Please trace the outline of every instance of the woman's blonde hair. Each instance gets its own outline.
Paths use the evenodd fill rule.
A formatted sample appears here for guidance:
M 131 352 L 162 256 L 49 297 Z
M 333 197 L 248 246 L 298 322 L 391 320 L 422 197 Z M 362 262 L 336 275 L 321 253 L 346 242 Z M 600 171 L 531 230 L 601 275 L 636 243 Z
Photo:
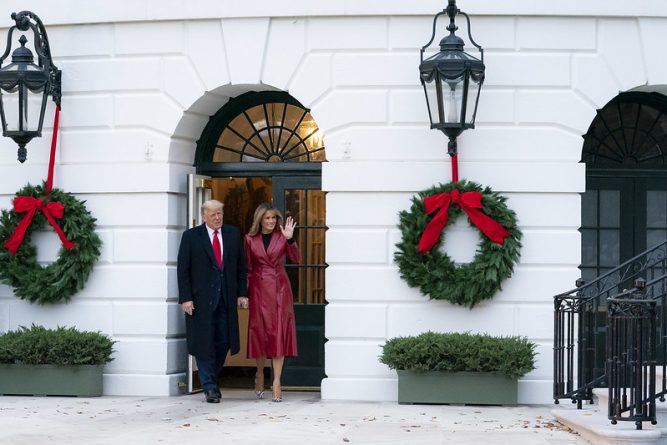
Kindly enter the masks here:
M 258 233 L 261 229 L 261 222 L 266 212 L 271 211 L 275 214 L 277 218 L 277 222 L 276 227 L 282 224 L 283 219 L 280 211 L 273 204 L 269 203 L 261 203 L 254 212 L 253 221 L 248 233 L 249 235 L 253 236 Z

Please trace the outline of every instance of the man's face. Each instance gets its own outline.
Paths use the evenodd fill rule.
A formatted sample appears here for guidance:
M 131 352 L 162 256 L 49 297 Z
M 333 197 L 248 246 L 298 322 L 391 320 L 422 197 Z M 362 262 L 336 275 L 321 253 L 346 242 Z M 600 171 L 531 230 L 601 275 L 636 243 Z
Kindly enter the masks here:
M 204 221 L 207 226 L 214 230 L 219 230 L 223 223 L 223 210 L 221 209 L 213 210 L 209 209 L 205 209 L 202 216 Z

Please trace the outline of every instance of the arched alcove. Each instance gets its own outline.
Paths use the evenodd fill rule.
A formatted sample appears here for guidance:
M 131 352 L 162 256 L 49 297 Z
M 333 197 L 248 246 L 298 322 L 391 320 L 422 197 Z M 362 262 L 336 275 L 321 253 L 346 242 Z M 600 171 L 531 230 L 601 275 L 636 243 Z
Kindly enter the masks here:
M 225 223 L 236 225 L 244 233 L 248 231 L 255 208 L 262 202 L 271 201 L 279 208 L 285 217 L 292 216 L 298 224 L 296 236 L 303 261 L 299 264 L 287 264 L 286 267 L 293 291 L 299 356 L 286 360 L 282 379 L 284 387 L 307 387 L 318 388 L 324 376 L 324 307 L 326 303 L 324 280 L 325 276 L 326 206 L 325 194 L 321 189 L 322 162 L 326 161 L 324 137 L 310 111 L 287 92 L 271 90 L 248 90 L 227 99 L 210 117 L 197 138 L 194 164 L 197 174 L 209 178 L 205 183 L 212 197 L 225 203 Z M 245 359 L 244 343 L 247 330 L 247 314 L 240 310 L 241 353 L 228 359 L 223 377 L 237 378 L 245 373 L 254 373 L 254 360 Z

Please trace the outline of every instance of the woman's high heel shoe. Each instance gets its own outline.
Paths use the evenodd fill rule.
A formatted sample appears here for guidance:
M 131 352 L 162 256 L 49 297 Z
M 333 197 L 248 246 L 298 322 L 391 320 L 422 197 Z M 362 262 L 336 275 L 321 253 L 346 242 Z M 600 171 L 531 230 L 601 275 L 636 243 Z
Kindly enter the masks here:
M 261 375 L 261 379 L 258 379 L 258 375 L 260 375 L 261 374 L 256 374 L 255 379 L 255 388 L 254 392 L 257 399 L 263 399 L 264 397 L 264 377 L 265 376 Z M 261 381 L 261 385 L 257 385 L 259 381 Z
M 278 403 L 282 402 L 282 395 L 281 388 L 279 387 L 276 388 L 274 385 L 272 392 L 272 402 Z

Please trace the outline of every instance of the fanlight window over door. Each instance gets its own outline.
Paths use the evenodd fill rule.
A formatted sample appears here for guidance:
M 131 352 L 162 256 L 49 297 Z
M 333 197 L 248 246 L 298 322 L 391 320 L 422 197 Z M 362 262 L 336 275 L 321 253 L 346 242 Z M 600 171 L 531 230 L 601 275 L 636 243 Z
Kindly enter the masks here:
M 665 169 L 667 165 L 666 161 L 667 133 L 667 102 L 664 95 L 667 91 L 667 87 L 641 87 L 622 93 L 597 112 L 597 114 L 584 138 L 584 144 L 582 152 L 582 159 L 589 169 L 603 168 L 620 169 Z
M 278 101 L 259 104 L 244 110 L 230 121 L 218 138 L 213 155 L 213 162 L 321 162 L 326 161 L 322 133 L 308 110 L 296 104 Z

